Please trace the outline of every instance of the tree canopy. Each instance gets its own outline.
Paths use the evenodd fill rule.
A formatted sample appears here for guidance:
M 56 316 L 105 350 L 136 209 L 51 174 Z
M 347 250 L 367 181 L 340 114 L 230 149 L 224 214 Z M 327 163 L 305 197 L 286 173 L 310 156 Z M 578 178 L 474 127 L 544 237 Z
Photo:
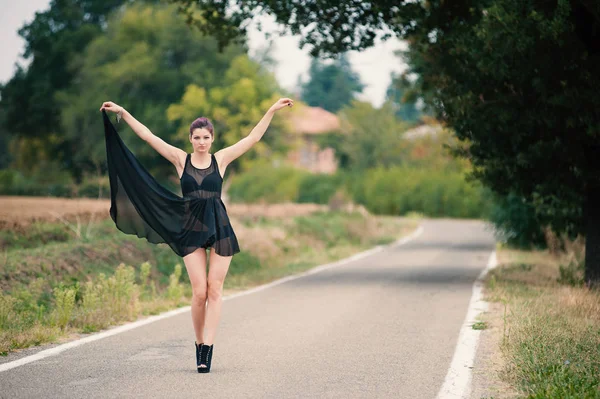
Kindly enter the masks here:
M 343 54 L 331 64 L 325 64 L 317 58 L 312 58 L 309 73 L 309 80 L 302 85 L 301 97 L 303 101 L 312 106 L 317 106 L 334 113 L 350 103 L 354 98 L 355 94 L 362 92 L 364 86 L 360 81 L 359 75 L 353 71 L 349 62 L 346 56 Z
M 17 65 L 17 71 L 13 76 L 1 89 L 0 106 L 3 110 L 4 117 L 3 121 L 4 131 L 12 136 L 22 138 L 21 145 L 37 146 L 42 159 L 51 157 L 63 160 L 66 168 L 73 169 L 73 143 L 60 138 L 61 123 L 60 112 L 56 105 L 55 93 L 69 87 L 78 70 L 79 64 L 73 59 L 83 51 L 90 42 L 104 31 L 108 16 L 128 1 L 124 0 L 72 0 L 66 1 L 52 0 L 47 11 L 37 12 L 34 19 L 22 27 L 18 32 L 25 42 L 24 58 L 31 61 L 27 68 Z M 43 146 L 38 143 L 41 132 L 46 136 L 53 136 Z M 159 2 L 147 0 L 147 4 Z

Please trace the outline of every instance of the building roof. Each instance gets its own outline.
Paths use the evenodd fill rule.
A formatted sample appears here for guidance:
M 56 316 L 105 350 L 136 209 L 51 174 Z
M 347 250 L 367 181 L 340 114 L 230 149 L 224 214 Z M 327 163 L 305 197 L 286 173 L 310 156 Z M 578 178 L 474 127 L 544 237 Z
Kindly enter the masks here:
M 308 134 L 321 134 L 341 129 L 340 128 L 340 120 L 336 115 L 322 108 L 318 107 L 303 106 L 291 114 L 290 121 L 292 129 L 295 133 Z

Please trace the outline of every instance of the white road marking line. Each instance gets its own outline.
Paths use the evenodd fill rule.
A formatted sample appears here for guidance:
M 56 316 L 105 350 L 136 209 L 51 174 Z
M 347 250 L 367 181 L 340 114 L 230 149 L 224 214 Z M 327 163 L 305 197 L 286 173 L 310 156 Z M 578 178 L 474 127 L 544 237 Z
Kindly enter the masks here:
M 76 340 L 63 344 L 11 362 L 0 364 L 0 372 L 6 371 L 47 357 L 56 355 L 66 350 L 97 340 L 121 333 L 144 325 L 182 313 L 191 311 L 191 306 L 178 308 L 158 315 L 151 316 L 145 319 L 132 322 Z M 223 301 L 254 293 L 285 282 L 323 271 L 364 257 L 380 251 L 387 247 L 392 247 L 402 245 L 411 240 L 421 235 L 424 229 L 421 225 L 413 233 L 390 244 L 373 248 L 332 263 L 317 266 L 305 272 L 285 277 L 263 285 L 249 289 L 245 291 L 223 297 Z
M 488 302 L 483 301 L 483 280 L 489 271 L 497 266 L 497 260 L 496 251 L 493 251 L 490 256 L 486 267 L 479 275 L 473 285 L 472 296 L 469 303 L 467 314 L 460 331 L 455 351 L 447 374 L 444 382 L 437 396 L 437 399 L 456 398 L 461 398 L 469 399 L 471 391 L 472 372 L 480 334 L 482 330 L 475 330 L 471 327 L 476 321 L 477 316 L 488 309 Z

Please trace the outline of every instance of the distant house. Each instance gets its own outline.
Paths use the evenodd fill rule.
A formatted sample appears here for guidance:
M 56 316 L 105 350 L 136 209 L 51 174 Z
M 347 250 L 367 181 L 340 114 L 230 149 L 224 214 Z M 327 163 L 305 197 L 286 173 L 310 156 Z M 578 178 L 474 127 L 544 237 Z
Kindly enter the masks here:
M 298 137 L 297 147 L 287 154 L 288 161 L 297 167 L 316 173 L 322 173 L 333 174 L 337 169 L 337 162 L 333 148 L 319 149 L 315 139 L 317 135 L 333 132 L 338 132 L 340 129 L 340 122 L 338 117 L 334 114 L 319 107 L 303 106 L 290 116 L 291 129 Z

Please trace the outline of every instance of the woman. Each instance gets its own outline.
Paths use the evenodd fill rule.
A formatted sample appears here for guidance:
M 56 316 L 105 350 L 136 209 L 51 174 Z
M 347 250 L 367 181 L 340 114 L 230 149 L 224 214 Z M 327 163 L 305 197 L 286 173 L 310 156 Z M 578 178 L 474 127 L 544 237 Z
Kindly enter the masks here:
M 282 98 L 273 104 L 249 135 L 236 143 L 212 154 L 210 150 L 215 137 L 212 123 L 207 118 L 198 118 L 190 126 L 189 139 L 194 151 L 190 154 L 167 143 L 153 133 L 122 107 L 112 102 L 104 102 L 99 110 L 103 112 L 107 153 L 107 161 L 111 191 L 111 203 L 110 214 L 119 230 L 145 238 L 152 243 L 166 243 L 183 259 L 192 285 L 193 295 L 191 310 L 196 339 L 195 343 L 197 368 L 199 373 L 210 372 L 216 329 L 220 319 L 223 284 L 233 255 L 240 251 L 235 234 L 230 224 L 226 209 L 220 197 L 224 174 L 228 165 L 250 149 L 264 134 L 276 111 L 294 104 L 290 98 Z M 183 198 L 160 185 L 126 147 L 107 116 L 106 111 L 117 113 L 117 123 L 121 118 L 132 128 L 135 133 L 175 166 L 181 183 Z M 210 248 L 210 265 L 207 278 L 207 248 Z

